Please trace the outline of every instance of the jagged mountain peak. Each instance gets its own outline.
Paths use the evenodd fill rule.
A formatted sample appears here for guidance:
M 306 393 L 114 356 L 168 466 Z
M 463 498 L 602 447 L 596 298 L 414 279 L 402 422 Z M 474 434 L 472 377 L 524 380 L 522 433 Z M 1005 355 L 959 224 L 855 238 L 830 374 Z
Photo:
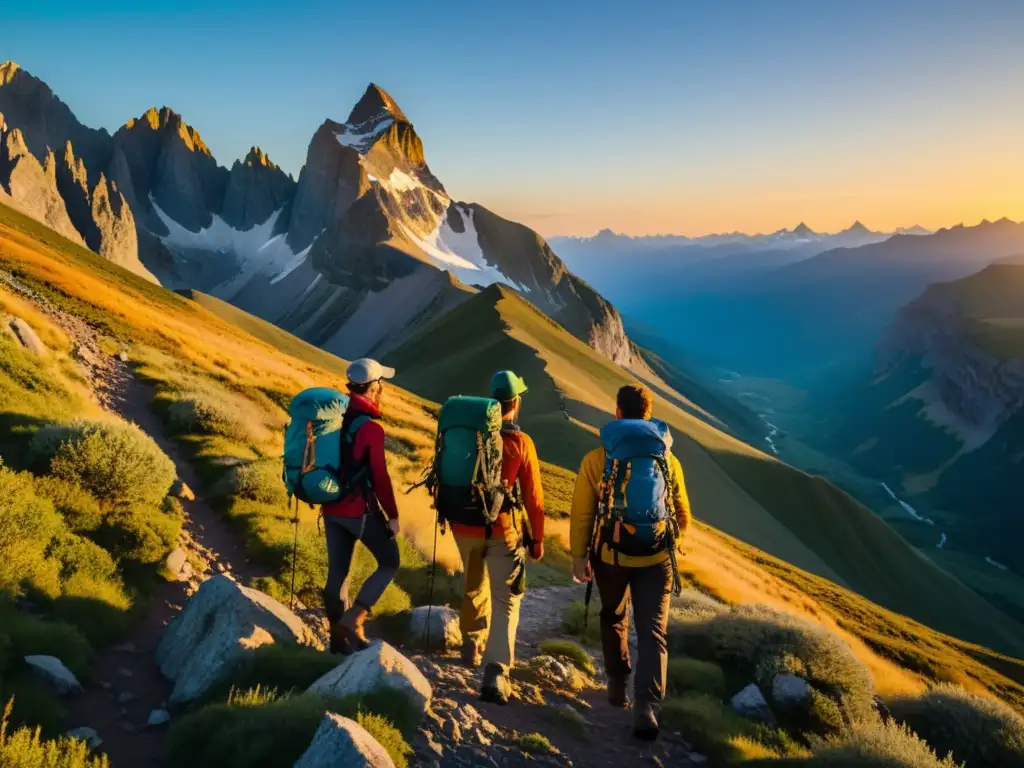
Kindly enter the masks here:
M 250 149 L 243 161 L 245 165 L 252 167 L 260 166 L 275 170 L 279 169 L 277 165 L 271 161 L 269 157 L 259 146 L 253 145 Z
M 0 64 L 0 85 L 5 85 L 11 82 L 18 73 L 22 71 L 19 65 L 11 59 Z
M 363 95 L 350 112 L 347 122 L 349 125 L 356 126 L 386 117 L 403 122 L 410 122 L 404 113 L 391 96 L 382 88 L 374 83 L 370 83 Z
M 801 237 L 808 237 L 815 236 L 817 233 L 804 222 L 800 222 L 796 227 L 791 230 L 791 234 Z
M 177 135 L 189 150 L 197 152 L 213 157 L 212 152 L 203 140 L 198 131 L 188 124 L 179 113 L 168 107 L 164 106 L 158 110 L 153 106 L 139 118 L 129 120 L 122 129 L 131 132 L 143 130 Z
M 840 234 L 872 234 L 872 231 L 858 219 Z

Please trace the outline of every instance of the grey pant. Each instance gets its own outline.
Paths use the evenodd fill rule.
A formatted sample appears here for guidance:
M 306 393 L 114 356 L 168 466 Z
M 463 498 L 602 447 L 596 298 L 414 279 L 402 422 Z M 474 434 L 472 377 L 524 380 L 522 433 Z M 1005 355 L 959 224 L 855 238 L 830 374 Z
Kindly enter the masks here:
M 328 569 L 327 582 L 323 593 L 326 617 L 332 622 L 338 621 L 350 606 L 349 599 L 350 570 L 356 542 L 361 540 L 377 561 L 377 568 L 363 583 L 355 602 L 370 611 L 397 573 L 400 564 L 398 544 L 390 533 L 385 517 L 380 512 L 371 512 L 359 518 L 323 517 L 328 557 Z

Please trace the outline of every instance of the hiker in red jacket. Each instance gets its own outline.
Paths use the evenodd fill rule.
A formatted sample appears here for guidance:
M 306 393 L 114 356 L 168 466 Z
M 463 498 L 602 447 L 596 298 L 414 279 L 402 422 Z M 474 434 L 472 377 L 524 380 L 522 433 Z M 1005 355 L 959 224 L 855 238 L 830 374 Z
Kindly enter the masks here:
M 347 369 L 348 387 L 351 397 L 341 427 L 343 478 L 356 478 L 355 490 L 337 502 L 326 504 L 322 508 L 328 556 L 328 573 L 324 596 L 325 611 L 330 624 L 330 653 L 346 653 L 367 648 L 369 644 L 364 628 L 368 614 L 397 573 L 399 566 L 399 550 L 395 538 L 400 529 L 395 495 L 386 464 L 380 406 L 384 380 L 393 378 L 395 370 L 366 358 L 353 361 Z M 376 559 L 377 568 L 363 584 L 354 602 L 349 604 L 349 574 L 356 541 L 361 541 Z

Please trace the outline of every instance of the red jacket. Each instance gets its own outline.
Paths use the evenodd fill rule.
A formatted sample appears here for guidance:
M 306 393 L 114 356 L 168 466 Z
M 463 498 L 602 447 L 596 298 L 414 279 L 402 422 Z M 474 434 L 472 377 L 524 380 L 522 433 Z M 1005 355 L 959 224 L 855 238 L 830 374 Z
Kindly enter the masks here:
M 352 458 L 357 462 L 368 462 L 373 491 L 380 506 L 389 519 L 398 519 L 398 511 L 393 487 L 386 464 L 384 445 L 385 432 L 379 421 L 381 413 L 378 407 L 362 396 L 353 393 L 347 411 L 370 416 L 372 420 L 361 425 L 356 432 L 352 448 Z M 339 501 L 323 505 L 322 509 L 323 515 L 351 518 L 359 518 L 367 512 L 366 499 L 362 493 L 356 492 Z
M 533 540 L 539 542 L 544 541 L 544 500 L 541 482 L 540 465 L 535 446 L 531 438 L 523 432 L 502 432 L 503 448 L 502 479 L 506 488 L 512 488 L 518 478 Z M 454 535 L 478 538 L 486 538 L 486 528 L 482 526 L 474 526 L 452 523 L 452 530 Z M 506 531 L 510 523 L 509 512 L 502 512 L 492 528 L 492 535 Z

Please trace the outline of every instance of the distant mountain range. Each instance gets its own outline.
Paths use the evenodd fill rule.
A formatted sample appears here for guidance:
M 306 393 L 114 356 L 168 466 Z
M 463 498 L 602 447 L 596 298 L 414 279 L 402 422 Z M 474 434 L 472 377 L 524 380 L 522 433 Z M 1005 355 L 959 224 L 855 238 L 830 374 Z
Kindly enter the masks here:
M 0 68 L 0 199 L 110 260 L 171 288 L 196 288 L 226 299 L 343 357 L 382 353 L 427 319 L 461 302 L 478 289 L 499 282 L 516 289 L 568 330 L 617 363 L 643 366 L 614 307 L 585 283 L 575 277 L 541 237 L 527 227 L 503 219 L 478 204 L 453 201 L 427 165 L 423 145 L 410 120 L 385 90 L 371 84 L 343 123 L 326 119 L 310 141 L 306 162 L 297 180 L 284 173 L 257 146 L 229 168 L 220 166 L 198 132 L 171 108 L 151 109 L 111 134 L 84 126 L 42 81 L 9 61 Z
M 896 234 L 931 234 L 917 225 L 892 233 L 875 232 L 857 220 L 847 229 L 833 234 L 816 232 L 803 222 L 792 228 L 766 234 L 722 233 L 693 238 L 680 235 L 628 236 L 605 229 L 590 237 L 555 237 L 551 242 L 573 270 L 617 301 L 632 301 L 633 294 L 653 288 L 672 291 L 675 295 L 703 291 L 746 279 L 757 272 L 805 260 L 831 249 L 856 247 L 882 241 Z

